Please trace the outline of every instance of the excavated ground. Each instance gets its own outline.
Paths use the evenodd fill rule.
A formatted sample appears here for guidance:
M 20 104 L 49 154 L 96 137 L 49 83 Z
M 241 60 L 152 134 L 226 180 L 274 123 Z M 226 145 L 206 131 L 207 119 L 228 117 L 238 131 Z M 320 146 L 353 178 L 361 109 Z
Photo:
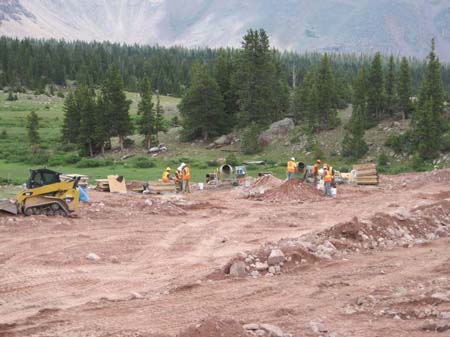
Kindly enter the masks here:
M 450 224 L 450 169 L 427 173 L 382 176 L 378 187 L 339 186 L 337 198 L 326 198 L 309 186 L 296 181 L 287 183 L 271 178 L 258 179 L 253 186 L 224 190 L 197 191 L 188 195 L 145 196 L 136 194 L 120 195 L 90 191 L 91 203 L 82 205 L 78 218 L 47 217 L 43 216 L 21 217 L 0 216 L 0 336 L 91 336 L 95 337 L 116 336 L 244 336 L 248 333 L 240 327 L 249 323 L 269 323 L 294 336 L 448 336 L 450 332 L 450 241 L 447 228 Z M 288 259 L 273 276 L 265 270 L 254 275 L 253 259 L 263 262 L 273 248 L 280 248 Z M 228 274 L 230 265 L 238 260 L 247 264 L 246 275 L 235 279 Z

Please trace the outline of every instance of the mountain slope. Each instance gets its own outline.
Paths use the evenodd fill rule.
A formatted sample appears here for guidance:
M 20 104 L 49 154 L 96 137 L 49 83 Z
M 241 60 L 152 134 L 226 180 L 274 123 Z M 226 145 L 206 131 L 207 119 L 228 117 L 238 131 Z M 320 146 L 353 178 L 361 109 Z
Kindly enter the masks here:
M 0 34 L 8 36 L 92 40 L 106 40 L 130 43 L 216 47 L 225 46 L 239 46 L 242 37 L 249 28 L 264 28 L 269 32 L 273 45 L 283 49 L 302 51 L 307 50 L 357 52 L 371 52 L 376 51 L 422 57 L 428 53 L 431 36 L 436 38 L 440 57 L 450 60 L 450 0 L 315 0 L 157 0 L 3 0 L 0 4 Z

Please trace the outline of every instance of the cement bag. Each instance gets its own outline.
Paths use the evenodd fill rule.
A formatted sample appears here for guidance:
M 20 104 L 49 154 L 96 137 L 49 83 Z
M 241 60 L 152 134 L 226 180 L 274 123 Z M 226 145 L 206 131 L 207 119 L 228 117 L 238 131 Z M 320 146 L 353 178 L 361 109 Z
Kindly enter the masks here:
M 85 189 L 81 187 L 78 187 L 79 193 L 79 201 L 84 202 L 88 202 L 89 200 L 88 194 L 87 193 Z

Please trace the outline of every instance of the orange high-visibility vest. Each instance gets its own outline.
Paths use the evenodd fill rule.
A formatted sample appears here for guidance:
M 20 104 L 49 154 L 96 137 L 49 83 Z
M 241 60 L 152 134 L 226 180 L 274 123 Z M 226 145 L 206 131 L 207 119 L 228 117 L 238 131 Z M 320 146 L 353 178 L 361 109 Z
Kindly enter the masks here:
M 170 172 L 168 171 L 164 171 L 162 177 L 162 181 L 166 183 L 170 182 Z
M 318 175 L 319 171 L 319 166 L 317 163 L 313 165 L 313 169 L 312 171 L 314 175 Z
M 331 167 L 327 169 L 326 170 L 324 173 L 324 182 L 331 182 L 332 180 L 332 169 Z
M 189 180 L 190 178 L 190 171 L 189 167 L 185 166 L 183 170 L 183 180 Z
M 295 162 L 293 161 L 288 161 L 287 166 L 287 171 L 291 173 L 295 173 L 296 169 L 295 166 Z

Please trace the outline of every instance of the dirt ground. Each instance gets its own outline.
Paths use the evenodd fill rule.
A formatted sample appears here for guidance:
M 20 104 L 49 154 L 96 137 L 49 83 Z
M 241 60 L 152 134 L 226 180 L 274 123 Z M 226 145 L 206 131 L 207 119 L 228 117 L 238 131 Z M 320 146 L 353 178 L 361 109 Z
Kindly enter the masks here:
M 310 186 L 299 182 L 288 183 L 267 179 L 252 186 L 232 189 L 196 191 L 188 195 L 121 195 L 89 191 L 91 202 L 82 205 L 77 218 L 36 216 L 30 217 L 0 216 L 0 337 L 19 336 L 183 336 L 242 336 L 251 334 L 239 327 L 251 323 L 276 325 L 287 336 L 369 337 L 394 336 L 450 336 L 450 241 L 447 228 L 450 224 L 450 169 L 427 173 L 380 177 L 380 186 L 338 186 L 337 198 L 326 198 Z M 271 249 L 280 248 L 287 257 L 274 274 L 264 269 L 256 273 L 255 261 L 264 263 Z M 246 266 L 246 274 L 238 279 L 229 275 L 230 265 L 241 260 Z

